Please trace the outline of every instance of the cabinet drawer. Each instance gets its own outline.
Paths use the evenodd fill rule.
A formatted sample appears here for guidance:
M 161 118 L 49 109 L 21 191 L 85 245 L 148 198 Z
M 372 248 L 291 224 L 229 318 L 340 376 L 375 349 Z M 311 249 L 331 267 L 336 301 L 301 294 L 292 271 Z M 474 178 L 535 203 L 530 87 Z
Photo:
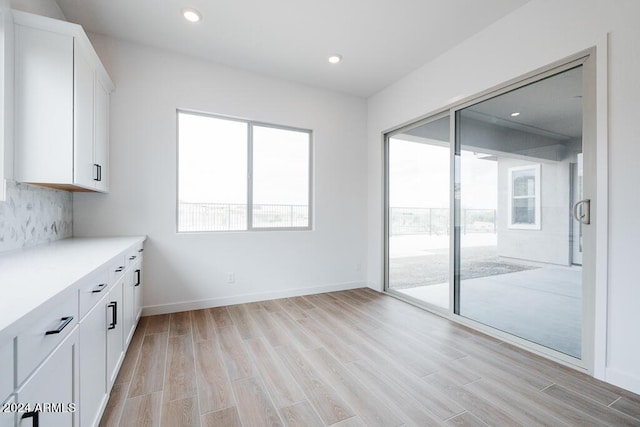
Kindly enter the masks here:
M 0 402 L 12 393 L 14 388 L 13 361 L 13 340 L 11 340 L 2 343 L 0 349 Z
M 124 255 L 119 255 L 113 259 L 109 262 L 108 267 L 110 275 L 110 283 L 114 283 L 119 280 L 123 276 L 127 266 Z
M 55 298 L 47 312 L 34 321 L 17 336 L 16 349 L 17 382 L 18 386 L 23 383 L 29 375 L 66 336 L 71 332 L 78 321 L 78 293 L 74 291 Z
M 79 313 L 80 319 L 84 317 L 99 300 L 106 294 L 110 284 L 109 277 L 110 277 L 108 269 L 104 269 L 83 280 L 83 282 L 79 288 Z
M 139 244 L 130 249 L 126 254 L 126 258 L 127 268 L 131 267 L 134 263 L 142 258 L 143 252 L 143 245 Z
M 77 410 L 78 396 L 78 340 L 77 327 L 75 327 L 55 350 L 45 360 L 16 393 L 16 399 L 19 404 L 30 404 L 33 411 L 30 417 L 26 413 L 19 414 L 18 427 L 31 427 L 38 424 L 44 427 L 67 427 L 78 426 Z M 57 410 L 53 411 L 44 409 L 40 412 L 33 406 L 38 403 L 42 404 L 49 403 L 56 406 Z

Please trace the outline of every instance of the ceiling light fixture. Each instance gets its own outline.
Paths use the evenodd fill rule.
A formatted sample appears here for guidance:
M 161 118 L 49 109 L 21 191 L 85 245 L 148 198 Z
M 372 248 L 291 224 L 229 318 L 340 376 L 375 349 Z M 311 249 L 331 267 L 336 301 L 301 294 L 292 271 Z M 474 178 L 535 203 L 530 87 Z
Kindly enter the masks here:
M 512 118 L 513 117 L 516 117 L 520 115 L 520 112 L 515 112 L 511 113 Z
M 328 57 L 328 61 L 332 64 L 336 64 L 340 62 L 342 60 L 342 56 L 338 54 L 333 54 Z
M 190 22 L 195 23 L 199 22 L 202 18 L 201 13 L 196 10 L 192 8 L 185 8 L 183 9 L 182 10 L 182 14 L 185 19 Z

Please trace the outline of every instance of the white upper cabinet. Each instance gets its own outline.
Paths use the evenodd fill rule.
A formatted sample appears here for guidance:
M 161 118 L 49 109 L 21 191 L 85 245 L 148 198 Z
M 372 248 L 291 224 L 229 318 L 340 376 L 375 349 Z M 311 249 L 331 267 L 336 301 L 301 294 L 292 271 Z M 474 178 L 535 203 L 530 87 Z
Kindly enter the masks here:
M 96 183 L 96 187 L 98 191 L 107 192 L 109 183 L 109 98 L 111 89 L 99 79 L 95 79 L 94 104 L 94 167 L 99 166 L 97 170 L 98 176 Z
M 94 180 L 97 176 L 97 171 L 94 165 L 94 150 L 93 143 L 94 125 L 93 121 L 95 77 L 93 67 L 85 52 L 80 49 L 74 48 L 74 58 L 73 65 L 74 75 L 73 79 L 74 87 L 73 93 L 74 99 L 74 109 L 73 161 L 74 183 L 88 187 L 94 187 Z
M 13 176 L 13 136 L 12 132 L 13 126 L 13 27 L 10 10 L 0 3 L 0 201 L 5 200 L 5 179 L 11 179 Z
M 114 86 L 80 26 L 59 20 L 13 11 L 15 39 L 15 176 L 17 181 L 36 184 L 73 191 L 108 191 L 108 123 L 109 95 Z
M 17 180 L 38 183 L 72 183 L 73 177 L 73 38 L 63 35 L 20 25 L 15 25 L 15 120 L 16 154 Z

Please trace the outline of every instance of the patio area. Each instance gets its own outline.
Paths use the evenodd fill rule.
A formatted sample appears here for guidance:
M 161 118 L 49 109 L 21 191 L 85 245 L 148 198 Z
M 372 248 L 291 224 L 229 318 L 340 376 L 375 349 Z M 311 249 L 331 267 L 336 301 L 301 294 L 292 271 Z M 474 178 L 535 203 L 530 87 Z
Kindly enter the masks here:
M 460 303 L 460 315 L 577 358 L 581 358 L 581 329 L 582 303 L 581 268 L 550 265 L 538 267 L 499 258 L 497 254 L 496 235 L 492 233 L 476 235 L 467 235 L 463 237 Z M 409 236 L 394 236 L 391 241 L 390 278 L 391 289 L 425 302 L 445 308 L 449 308 L 449 261 L 448 236 L 413 235 Z

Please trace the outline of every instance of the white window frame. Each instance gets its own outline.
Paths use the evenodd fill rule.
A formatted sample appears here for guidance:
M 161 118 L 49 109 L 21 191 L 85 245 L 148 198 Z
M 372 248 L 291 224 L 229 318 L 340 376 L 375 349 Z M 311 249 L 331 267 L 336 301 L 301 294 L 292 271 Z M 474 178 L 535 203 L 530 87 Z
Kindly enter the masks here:
M 175 221 L 177 234 L 216 233 L 241 233 L 259 231 L 308 231 L 313 229 L 313 155 L 314 147 L 312 130 L 288 126 L 262 122 L 222 115 L 181 109 L 176 109 L 176 214 Z M 181 231 L 179 227 L 180 223 L 180 204 L 179 195 L 180 185 L 179 183 L 180 171 L 179 155 L 180 151 L 179 128 L 179 118 L 180 114 L 186 114 L 195 115 L 217 119 L 246 123 L 248 128 L 247 149 L 247 219 L 247 228 L 239 230 L 211 230 L 189 231 Z M 308 133 L 308 221 L 306 226 L 292 227 L 257 227 L 253 225 L 253 126 L 266 127 L 304 133 Z
M 513 167 L 508 169 L 508 177 L 509 181 L 508 190 L 507 210 L 508 216 L 508 229 L 541 230 L 541 200 L 540 196 L 541 182 L 541 164 L 531 164 L 526 166 Z M 513 223 L 513 202 L 515 198 L 534 198 L 535 208 L 535 222 L 531 224 Z M 514 179 L 514 172 L 524 171 L 525 170 L 533 170 L 534 174 L 534 196 L 519 196 L 517 197 L 513 195 Z

